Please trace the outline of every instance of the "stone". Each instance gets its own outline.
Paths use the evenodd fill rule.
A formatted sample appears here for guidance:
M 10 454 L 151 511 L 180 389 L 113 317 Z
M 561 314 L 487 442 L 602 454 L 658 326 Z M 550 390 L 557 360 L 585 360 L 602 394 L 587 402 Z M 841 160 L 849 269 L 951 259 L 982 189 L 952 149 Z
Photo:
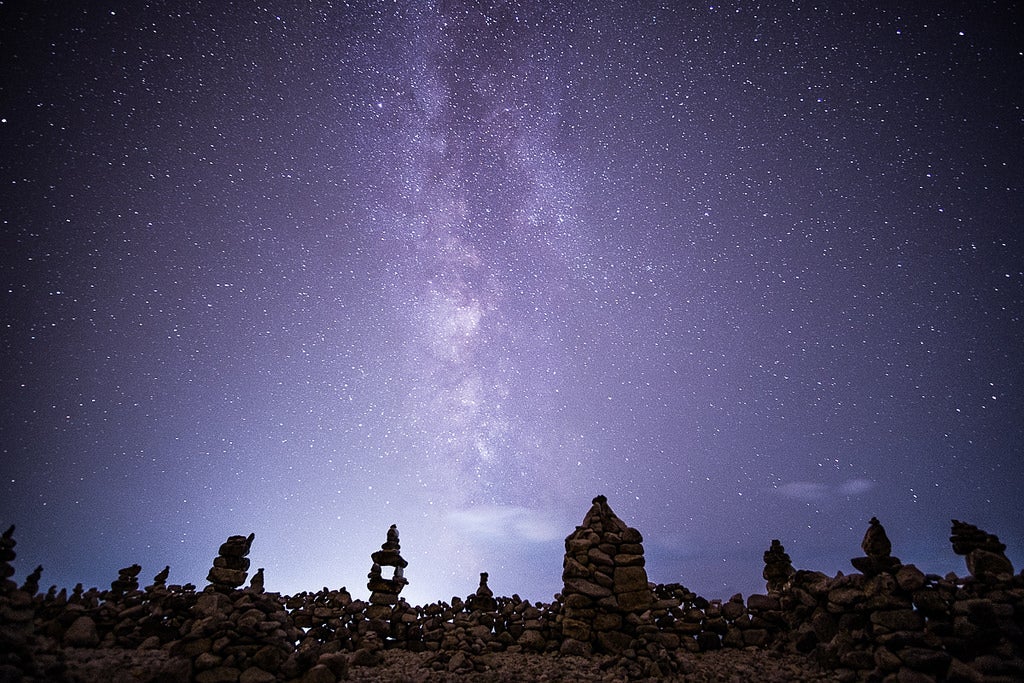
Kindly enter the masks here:
M 922 630 L 924 626 L 924 620 L 918 612 L 910 609 L 894 610 L 873 612 L 870 616 L 870 622 L 875 625 L 889 631 L 913 631 Z
M 948 670 L 952 657 L 944 651 L 922 648 L 910 647 L 902 650 L 898 655 L 900 659 L 908 668 L 936 675 L 943 675 Z
M 246 669 L 239 675 L 238 683 L 273 683 L 277 680 L 275 675 L 257 667 L 253 666 Z
M 301 683 L 336 683 L 337 678 L 331 670 L 326 665 L 318 664 L 308 670 L 301 678 Z
M 83 615 L 75 619 L 64 634 L 63 640 L 65 645 L 75 647 L 94 647 L 98 645 L 100 640 L 96 623 L 90 616 Z
M 196 674 L 195 679 L 195 683 L 237 683 L 241 673 L 237 668 L 231 667 L 216 667 L 216 668 L 205 670 Z
M 1009 576 L 1013 574 L 1013 566 L 1009 559 L 1003 554 L 979 548 L 968 553 L 966 560 L 968 570 L 973 576 L 984 579 L 993 579 L 1003 575 Z
M 926 579 L 924 573 L 915 566 L 911 565 L 904 565 L 900 567 L 896 574 L 896 581 L 900 589 L 906 592 L 914 592 L 922 588 L 925 584 Z
M 260 567 L 250 581 L 250 588 L 257 593 L 262 593 L 265 591 L 264 584 L 265 579 L 264 574 L 264 568 Z

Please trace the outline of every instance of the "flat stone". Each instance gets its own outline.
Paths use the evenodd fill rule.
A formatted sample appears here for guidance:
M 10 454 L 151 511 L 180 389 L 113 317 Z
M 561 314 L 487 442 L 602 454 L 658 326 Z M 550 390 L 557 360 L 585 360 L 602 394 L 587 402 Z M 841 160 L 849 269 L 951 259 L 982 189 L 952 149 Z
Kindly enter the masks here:
M 612 591 L 609 589 L 592 582 L 585 579 L 572 579 L 565 581 L 563 592 L 572 592 L 582 594 L 594 598 L 602 598 L 612 595 Z

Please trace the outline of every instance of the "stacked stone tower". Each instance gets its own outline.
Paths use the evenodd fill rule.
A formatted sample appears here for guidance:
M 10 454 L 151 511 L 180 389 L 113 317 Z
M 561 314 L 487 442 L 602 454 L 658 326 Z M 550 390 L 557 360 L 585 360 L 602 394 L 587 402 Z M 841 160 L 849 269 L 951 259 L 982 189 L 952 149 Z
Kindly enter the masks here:
M 642 623 L 640 615 L 649 609 L 654 600 L 645 568 L 644 549 L 640 532 L 627 526 L 609 507 L 605 496 L 595 497 L 581 525 L 565 539 L 565 555 L 563 565 L 562 618 L 563 652 L 585 654 L 591 650 L 618 653 L 630 647 Z
M 390 614 L 393 606 L 397 604 L 400 593 L 409 582 L 404 576 L 404 569 L 408 566 L 408 562 L 400 555 L 399 533 L 396 525 L 392 524 L 387 533 L 387 539 L 380 549 L 371 555 L 372 565 L 368 577 L 367 589 L 371 591 L 367 615 L 372 619 L 385 617 Z M 382 578 L 382 566 L 394 567 L 393 577 L 389 579 Z
M 237 535 L 230 536 L 220 547 L 207 578 L 213 587 L 220 590 L 234 590 L 245 584 L 250 564 L 248 557 L 255 534 L 251 533 L 248 537 Z

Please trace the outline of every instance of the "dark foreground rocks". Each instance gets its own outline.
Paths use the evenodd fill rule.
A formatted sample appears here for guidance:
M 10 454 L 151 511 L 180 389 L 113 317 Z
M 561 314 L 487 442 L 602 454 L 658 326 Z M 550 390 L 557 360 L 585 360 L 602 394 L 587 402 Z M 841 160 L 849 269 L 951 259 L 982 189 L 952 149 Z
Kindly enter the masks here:
M 12 579 L 15 542 L 12 527 L 0 537 L 0 683 L 335 683 L 339 681 L 831 681 L 883 683 L 1005 683 L 1024 680 L 1024 574 L 1015 574 L 996 536 L 954 521 L 952 543 L 967 559 L 970 576 L 926 574 L 894 557 L 882 523 L 873 517 L 861 547 L 864 554 L 850 561 L 858 573 L 832 575 L 795 569 L 781 543 L 774 540 L 764 555 L 767 593 L 708 601 L 678 584 L 654 584 L 647 580 L 642 536 L 614 514 L 603 497 L 597 497 L 580 526 L 566 538 L 562 590 L 549 604 L 492 594 L 485 572 L 469 598 L 412 607 L 400 597 L 407 562 L 401 558 L 397 528 L 388 529 L 387 541 L 371 556 L 370 601 L 354 599 L 344 587 L 285 596 L 265 590 L 262 570 L 243 588 L 253 536 L 232 536 L 221 547 L 204 589 L 167 583 L 170 568 L 164 567 L 143 590 L 139 588 L 139 564 L 123 568 L 109 589 L 38 590 L 43 568 L 34 568 L 20 588 Z M 382 566 L 395 569 L 390 580 L 381 573 Z

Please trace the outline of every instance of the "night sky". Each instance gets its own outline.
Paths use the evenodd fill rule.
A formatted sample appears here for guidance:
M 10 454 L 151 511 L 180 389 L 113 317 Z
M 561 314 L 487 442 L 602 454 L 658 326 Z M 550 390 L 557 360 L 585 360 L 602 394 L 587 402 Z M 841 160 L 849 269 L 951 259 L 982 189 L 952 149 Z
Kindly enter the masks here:
M 0 525 L 17 524 L 17 582 L 42 563 L 42 587 L 108 586 L 120 567 L 141 563 L 143 584 L 169 563 L 170 582 L 202 585 L 218 546 L 228 535 L 255 532 L 252 567 L 265 567 L 267 589 L 286 593 L 344 586 L 363 599 L 370 556 L 397 522 L 414 605 L 471 593 L 485 570 L 495 593 L 549 602 L 560 587 L 562 544 L 598 494 L 644 536 L 650 580 L 680 583 L 709 598 L 764 592 L 762 553 L 778 537 L 798 568 L 848 573 L 871 515 L 883 521 L 898 557 L 931 573 L 967 572 L 947 541 L 952 517 L 999 535 L 1018 571 L 1024 563 L 1024 363 L 1024 32 L 1015 2 L 867 3 L 484 2 L 209 2 L 0 2 L 0 201 L 2 278 Z

